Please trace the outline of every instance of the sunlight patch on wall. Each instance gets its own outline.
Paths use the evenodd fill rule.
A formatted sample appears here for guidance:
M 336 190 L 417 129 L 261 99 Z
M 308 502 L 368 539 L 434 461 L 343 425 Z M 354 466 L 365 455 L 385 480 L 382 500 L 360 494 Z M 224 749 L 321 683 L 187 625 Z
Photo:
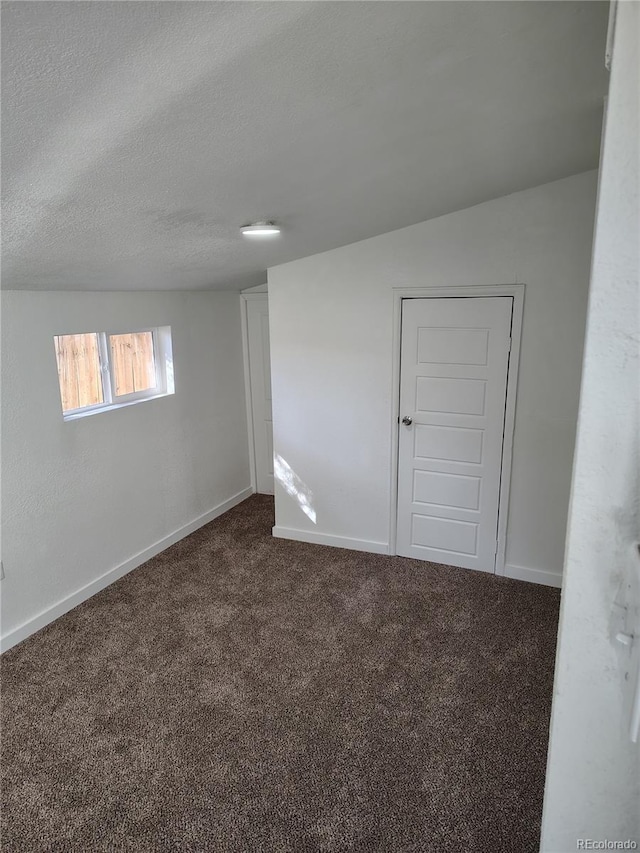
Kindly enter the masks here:
M 313 493 L 307 486 L 298 476 L 288 463 L 277 453 L 274 459 L 274 474 L 276 479 L 283 487 L 288 495 L 296 499 L 300 508 L 310 519 L 316 525 L 316 512 L 312 505 Z

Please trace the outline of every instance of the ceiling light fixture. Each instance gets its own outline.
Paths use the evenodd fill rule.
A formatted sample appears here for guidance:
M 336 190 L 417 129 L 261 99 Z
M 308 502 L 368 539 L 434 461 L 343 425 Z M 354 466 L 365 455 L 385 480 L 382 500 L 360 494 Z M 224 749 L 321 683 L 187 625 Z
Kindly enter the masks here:
M 280 227 L 271 221 L 259 221 L 261 222 L 252 223 L 241 227 L 241 232 L 243 236 L 250 237 L 271 237 L 280 235 L 281 231 Z

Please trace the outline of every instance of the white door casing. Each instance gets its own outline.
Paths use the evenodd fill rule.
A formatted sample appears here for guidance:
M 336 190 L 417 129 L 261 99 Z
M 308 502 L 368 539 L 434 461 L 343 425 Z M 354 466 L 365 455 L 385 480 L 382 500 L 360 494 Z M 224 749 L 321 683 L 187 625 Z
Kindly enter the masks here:
M 397 532 L 396 552 L 400 555 L 489 572 L 495 571 L 505 412 L 513 306 L 512 296 L 403 299 L 402 309 L 400 393 L 400 420 L 409 416 L 411 425 L 399 424 Z
M 268 303 L 267 294 L 246 299 L 247 313 L 247 331 L 252 435 L 255 465 L 255 485 L 258 493 L 274 494 L 273 440 L 271 381 Z

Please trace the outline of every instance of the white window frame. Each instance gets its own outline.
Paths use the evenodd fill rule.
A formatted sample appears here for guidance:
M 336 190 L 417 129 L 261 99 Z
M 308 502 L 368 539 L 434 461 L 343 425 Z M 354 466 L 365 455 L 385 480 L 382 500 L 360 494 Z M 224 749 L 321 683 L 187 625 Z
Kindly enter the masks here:
M 61 412 L 65 421 L 74 420 L 95 414 L 132 405 L 141 402 L 175 394 L 171 330 L 171 326 L 161 326 L 112 331 L 90 332 L 97 335 L 100 373 L 104 402 Z M 142 333 L 147 332 L 152 333 L 154 361 L 156 374 L 156 384 L 153 388 L 124 395 L 115 395 L 115 378 L 111 367 L 110 338 L 117 335 Z M 54 336 L 62 337 L 68 333 Z

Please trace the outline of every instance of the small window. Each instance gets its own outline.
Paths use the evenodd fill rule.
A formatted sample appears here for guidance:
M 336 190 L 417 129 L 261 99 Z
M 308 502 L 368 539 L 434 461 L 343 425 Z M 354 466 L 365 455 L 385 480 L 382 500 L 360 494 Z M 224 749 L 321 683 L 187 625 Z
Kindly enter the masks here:
M 172 349 L 170 326 L 123 333 L 94 332 L 81 334 L 60 335 L 54 337 L 63 415 L 66 420 L 75 418 L 174 393 Z

